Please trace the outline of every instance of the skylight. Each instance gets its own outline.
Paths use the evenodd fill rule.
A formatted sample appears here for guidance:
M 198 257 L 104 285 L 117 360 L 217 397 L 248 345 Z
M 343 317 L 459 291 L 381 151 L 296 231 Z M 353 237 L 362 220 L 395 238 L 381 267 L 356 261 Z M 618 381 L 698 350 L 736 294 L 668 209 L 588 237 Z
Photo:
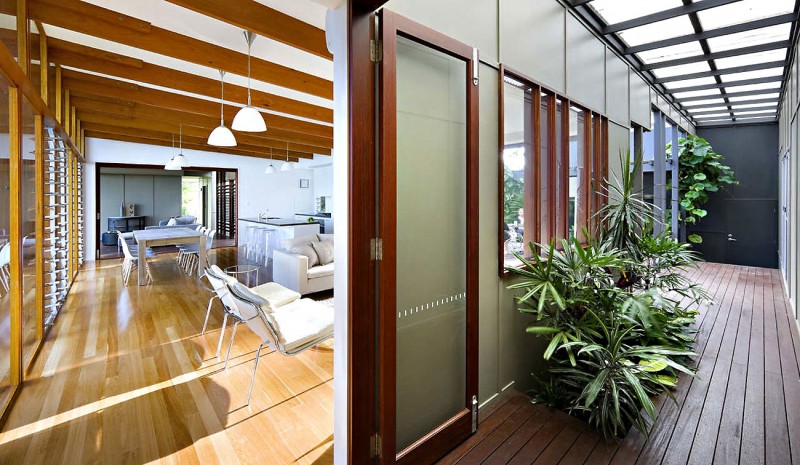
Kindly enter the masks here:
M 607 24 L 614 24 L 648 15 L 680 6 L 683 4 L 681 0 L 596 0 L 591 2 L 591 6 Z
M 759 78 L 777 76 L 782 76 L 784 69 L 785 68 L 780 67 L 776 68 L 771 68 L 764 70 L 759 70 L 740 73 L 728 74 L 720 76 L 721 80 L 725 82 Z
M 712 53 L 775 42 L 789 39 L 791 27 L 791 23 L 786 23 L 778 25 L 753 30 L 707 39 L 709 48 Z
M 744 0 L 707 10 L 701 11 L 697 13 L 699 19 L 704 30 L 710 30 L 775 16 L 786 13 L 792 13 L 794 6 L 794 0 Z

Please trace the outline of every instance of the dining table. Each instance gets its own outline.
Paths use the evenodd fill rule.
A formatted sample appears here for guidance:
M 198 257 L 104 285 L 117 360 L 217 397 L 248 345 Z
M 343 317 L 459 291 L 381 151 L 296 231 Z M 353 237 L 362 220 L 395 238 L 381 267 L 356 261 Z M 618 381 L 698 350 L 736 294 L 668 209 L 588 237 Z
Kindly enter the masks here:
M 145 262 L 146 256 L 146 251 L 148 247 L 158 246 L 188 244 L 197 243 L 199 246 L 199 255 L 197 275 L 198 279 L 203 275 L 207 252 L 206 247 L 206 235 L 188 227 L 186 228 L 150 229 L 134 231 L 132 233 L 134 238 L 138 245 L 138 281 L 139 285 L 144 285 L 147 283 Z

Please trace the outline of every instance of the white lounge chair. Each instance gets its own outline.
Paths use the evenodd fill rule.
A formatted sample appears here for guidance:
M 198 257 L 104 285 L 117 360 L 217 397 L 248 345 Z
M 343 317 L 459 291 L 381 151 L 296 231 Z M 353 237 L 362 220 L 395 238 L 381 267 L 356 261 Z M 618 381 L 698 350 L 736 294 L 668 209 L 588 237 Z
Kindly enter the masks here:
M 261 351 L 264 345 L 269 345 L 279 352 L 288 356 L 297 354 L 317 345 L 333 336 L 333 309 L 310 299 L 300 299 L 275 309 L 269 302 L 238 282 L 233 282 L 227 285 L 242 321 L 262 340 L 257 351 L 247 397 L 247 406 L 249 404 Z

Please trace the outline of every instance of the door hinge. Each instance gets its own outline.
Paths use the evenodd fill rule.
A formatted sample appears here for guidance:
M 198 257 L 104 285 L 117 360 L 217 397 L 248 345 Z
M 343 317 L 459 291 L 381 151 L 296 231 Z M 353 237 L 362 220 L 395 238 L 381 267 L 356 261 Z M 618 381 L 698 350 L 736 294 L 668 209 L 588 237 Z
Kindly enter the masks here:
M 96 220 L 100 220 L 101 218 L 101 217 L 100 213 L 97 213 L 96 216 Z
M 370 60 L 375 63 L 382 61 L 383 55 L 383 45 L 382 41 L 378 40 L 370 40 Z
M 383 256 L 383 248 L 382 239 L 378 238 L 374 238 L 370 240 L 370 250 L 371 260 L 382 260 Z
M 478 401 L 477 396 L 473 395 L 472 400 L 472 424 L 471 422 L 472 429 L 472 433 L 475 433 L 477 431 L 478 421 Z
M 476 86 L 479 84 L 479 63 L 480 65 L 479 56 L 479 52 L 477 48 L 473 48 L 472 65 L 473 63 L 473 85 Z
M 370 455 L 373 459 L 382 457 L 382 441 L 381 436 L 376 432 L 370 439 Z

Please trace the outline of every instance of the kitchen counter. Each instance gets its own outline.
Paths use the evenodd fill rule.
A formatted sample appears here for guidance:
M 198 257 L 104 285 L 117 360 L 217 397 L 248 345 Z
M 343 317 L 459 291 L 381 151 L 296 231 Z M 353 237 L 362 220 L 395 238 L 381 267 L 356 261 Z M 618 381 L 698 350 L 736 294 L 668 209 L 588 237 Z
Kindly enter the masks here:
M 319 221 L 304 221 L 296 219 L 290 218 L 275 218 L 272 217 L 263 219 L 253 218 L 239 218 L 240 221 L 244 221 L 254 223 L 264 224 L 266 225 L 279 227 L 298 226 L 308 224 L 319 224 Z

